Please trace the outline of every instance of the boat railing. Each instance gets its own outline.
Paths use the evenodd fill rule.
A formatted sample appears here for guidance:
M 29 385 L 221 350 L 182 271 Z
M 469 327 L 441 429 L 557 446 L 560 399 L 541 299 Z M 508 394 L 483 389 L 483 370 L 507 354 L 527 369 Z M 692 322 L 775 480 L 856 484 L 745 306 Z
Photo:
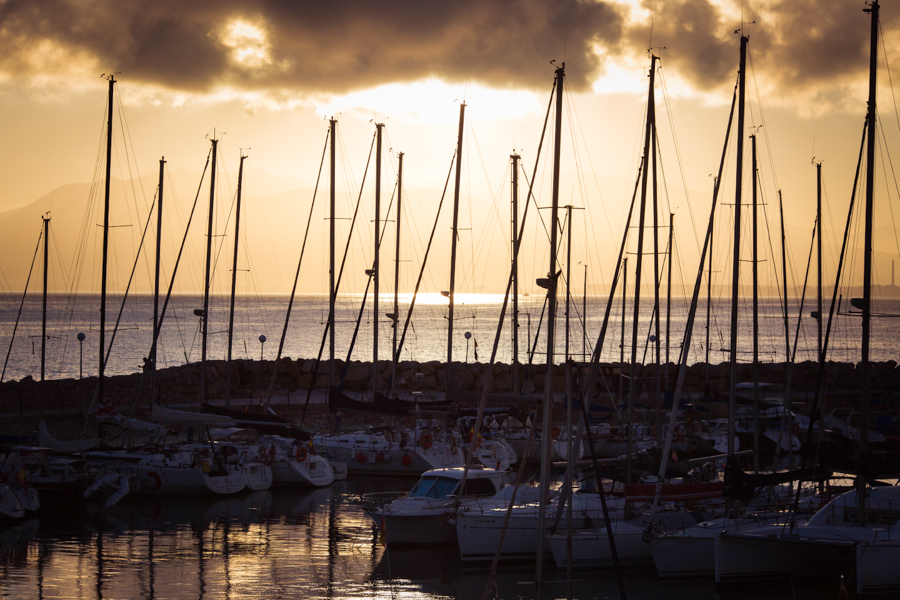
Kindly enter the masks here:
M 394 501 L 408 496 L 408 492 L 400 492 L 394 491 L 392 492 L 379 492 L 364 494 L 360 496 L 360 501 L 365 511 L 377 510 Z

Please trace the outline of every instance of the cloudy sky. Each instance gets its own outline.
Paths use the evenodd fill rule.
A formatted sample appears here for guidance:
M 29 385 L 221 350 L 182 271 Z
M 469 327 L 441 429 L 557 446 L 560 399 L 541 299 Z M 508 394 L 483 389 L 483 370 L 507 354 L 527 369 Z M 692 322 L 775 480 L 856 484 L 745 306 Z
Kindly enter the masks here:
M 473 227 L 469 252 L 473 270 L 491 263 L 478 252 L 503 238 L 485 242 L 478 221 L 508 199 L 508 155 L 517 150 L 531 174 L 556 65 L 565 61 L 568 97 L 564 120 L 563 201 L 587 208 L 578 238 L 578 260 L 597 266 L 596 280 L 606 280 L 640 154 L 650 48 L 662 59 L 657 88 L 661 154 L 667 190 L 660 215 L 676 212 L 685 271 L 696 262 L 696 234 L 707 220 L 712 174 L 718 166 L 739 61 L 739 29 L 750 37 L 747 135 L 755 131 L 760 142 L 760 174 L 770 222 L 777 228 L 777 189 L 782 190 L 794 265 L 804 265 L 815 211 L 815 161 L 824 161 L 828 245 L 843 228 L 865 114 L 871 22 L 858 0 L 684 0 L 348 1 L 248 0 L 185 1 L 3 0 L 0 4 L 0 105 L 6 141 L 0 149 L 0 211 L 25 207 L 65 184 L 93 182 L 101 156 L 106 104 L 104 74 L 116 73 L 122 111 L 117 117 L 115 175 L 123 179 L 140 175 L 153 179 L 162 154 L 172 170 L 202 171 L 211 133 L 222 136 L 222 166 L 233 180 L 239 149 L 246 148 L 263 196 L 312 187 L 317 174 L 329 116 L 339 119 L 344 195 L 353 199 L 364 169 L 375 120 L 387 123 L 385 194 L 390 195 L 397 152 L 405 152 L 405 184 L 420 213 L 411 217 L 420 237 L 427 236 L 441 187 L 455 146 L 459 101 L 467 102 L 464 197 L 476 200 L 464 222 Z M 900 56 L 900 12 L 888 4 L 882 9 L 879 105 L 886 143 L 878 158 L 882 186 L 899 125 L 888 67 Z M 881 197 L 880 283 L 889 283 L 889 262 L 900 253 L 888 201 L 898 197 L 892 182 Z M 300 231 L 305 226 L 309 196 L 267 217 Z M 291 240 L 277 275 L 263 288 L 283 293 L 298 245 Z M 539 167 L 539 205 L 549 204 L 549 173 Z M 723 202 L 734 202 L 734 164 L 726 170 Z M 21 289 L 21 269 L 3 261 L 10 288 Z M 17 242 L 28 261 L 34 245 L 30 229 Z M 196 191 L 187 184 L 177 194 L 190 201 Z M 471 290 L 488 291 L 476 274 Z M 716 245 L 727 254 L 727 235 Z M 146 218 L 137 207 L 133 224 Z M 539 264 L 540 243 L 531 257 Z

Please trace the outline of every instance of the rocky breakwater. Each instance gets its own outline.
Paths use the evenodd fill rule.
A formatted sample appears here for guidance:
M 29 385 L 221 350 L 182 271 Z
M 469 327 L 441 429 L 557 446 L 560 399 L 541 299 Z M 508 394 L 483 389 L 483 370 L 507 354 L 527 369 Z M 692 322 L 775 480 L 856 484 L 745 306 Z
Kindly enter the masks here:
M 333 372 L 328 360 L 316 365 L 315 360 L 283 358 L 278 363 L 274 393 L 292 403 L 301 402 L 310 386 L 322 390 L 343 379 L 345 391 L 377 389 L 385 390 L 391 374 L 390 361 L 378 361 L 377 372 L 369 362 L 335 360 Z M 97 383 L 96 378 L 37 381 L 28 377 L 0 384 L 0 414 L 8 415 L 72 413 L 82 411 L 90 405 Z M 200 395 L 200 365 L 195 363 L 158 370 L 156 381 L 159 400 L 169 406 L 197 406 Z M 235 360 L 231 367 L 231 397 L 257 401 L 267 396 L 275 361 Z M 444 392 L 448 379 L 447 364 L 436 361 L 422 363 L 405 361 L 397 365 L 400 391 L 408 391 L 415 387 L 426 392 Z M 118 408 L 129 408 L 137 399 L 141 405 L 149 401 L 149 377 L 135 374 L 106 378 L 105 397 Z M 701 395 L 709 384 L 709 391 L 728 394 L 730 365 L 726 363 L 711 365 L 700 363 L 688 367 L 684 390 L 692 396 Z M 858 394 L 862 374 L 859 366 L 851 363 L 830 363 L 824 385 L 830 399 L 839 398 L 851 399 Z M 892 400 L 900 388 L 900 370 L 894 360 L 871 365 L 871 388 L 877 397 Z M 480 390 L 489 367 L 480 363 L 453 363 L 449 374 L 451 388 L 464 391 Z M 792 385 L 797 400 L 811 396 L 816 384 L 818 369 L 816 362 L 804 362 L 794 365 Z M 628 364 L 602 363 L 596 394 L 618 394 L 619 372 L 629 377 L 632 368 Z M 210 361 L 207 365 L 207 399 L 223 399 L 226 393 L 227 365 L 224 361 Z M 546 365 L 519 365 L 519 377 L 526 389 L 542 393 L 546 377 Z M 786 363 L 763 363 L 759 370 L 759 381 L 784 387 L 788 371 Z M 496 363 L 492 368 L 493 392 L 512 392 L 512 370 L 509 364 Z M 654 391 L 657 367 L 653 365 L 635 365 L 635 376 L 644 392 Z M 678 365 L 668 364 L 658 368 L 663 377 L 668 374 L 669 387 L 674 387 Z M 738 364 L 738 381 L 752 382 L 752 365 Z M 565 391 L 565 379 L 560 368 L 552 380 L 555 393 Z

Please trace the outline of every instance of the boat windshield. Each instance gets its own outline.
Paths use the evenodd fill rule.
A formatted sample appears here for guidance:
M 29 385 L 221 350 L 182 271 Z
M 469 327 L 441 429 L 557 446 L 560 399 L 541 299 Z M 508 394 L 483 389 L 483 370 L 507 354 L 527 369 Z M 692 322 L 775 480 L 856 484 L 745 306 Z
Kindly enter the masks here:
M 420 479 L 410 492 L 407 497 L 413 497 L 443 499 L 450 495 L 456 488 L 458 484 L 458 480 L 450 478 L 444 477 L 427 476 Z

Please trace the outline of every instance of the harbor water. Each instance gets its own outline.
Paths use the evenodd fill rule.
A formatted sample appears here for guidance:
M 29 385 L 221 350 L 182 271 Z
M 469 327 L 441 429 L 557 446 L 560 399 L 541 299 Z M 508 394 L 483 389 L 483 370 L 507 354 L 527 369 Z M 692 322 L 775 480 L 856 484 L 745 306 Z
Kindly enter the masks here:
M 384 549 L 379 542 L 378 529 L 363 512 L 361 496 L 367 493 L 409 489 L 412 480 L 382 481 L 348 481 L 312 491 L 280 489 L 227 498 L 130 498 L 109 509 L 70 507 L 0 527 L 0 594 L 3 598 L 96 600 L 107 599 L 308 599 L 370 598 L 375 599 L 481 599 L 488 577 L 488 568 L 462 568 L 456 546 Z M 617 580 L 611 572 L 577 569 L 567 584 L 565 571 L 554 568 L 551 560 L 545 571 L 544 598 L 619 598 Z M 625 572 L 628 599 L 718 599 L 712 580 L 661 582 L 653 569 Z M 497 588 L 490 598 L 536 598 L 533 565 L 502 567 L 496 577 Z M 837 598 L 839 582 L 828 581 L 763 594 L 767 599 Z M 757 592 L 742 597 L 763 597 Z

